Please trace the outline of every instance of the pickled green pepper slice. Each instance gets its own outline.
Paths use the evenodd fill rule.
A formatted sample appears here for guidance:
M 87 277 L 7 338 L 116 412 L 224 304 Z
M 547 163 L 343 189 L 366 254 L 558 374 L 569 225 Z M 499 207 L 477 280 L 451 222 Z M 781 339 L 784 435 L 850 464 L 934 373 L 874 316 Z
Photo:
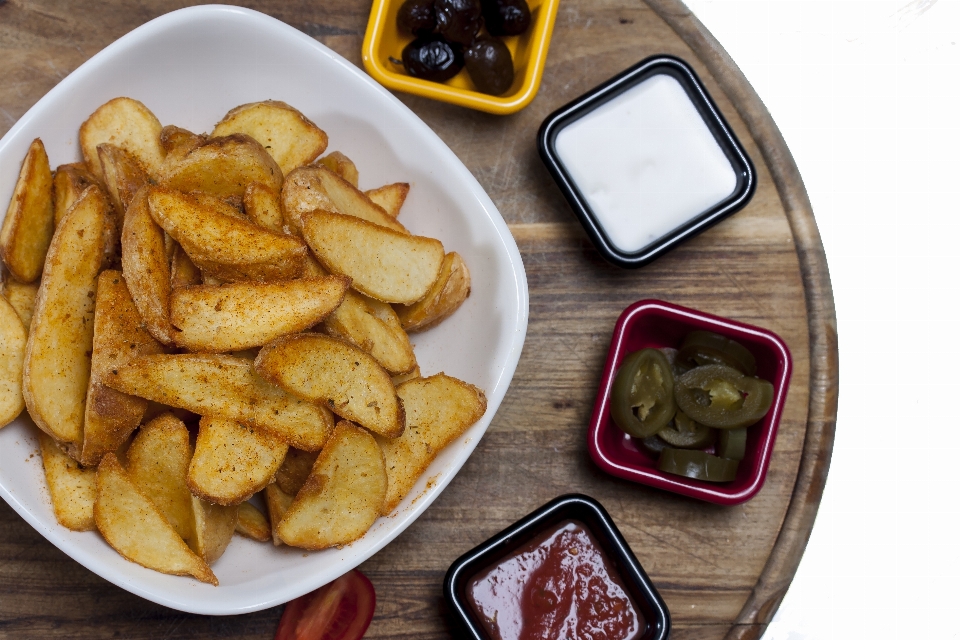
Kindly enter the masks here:
M 657 436 L 673 447 L 680 448 L 694 449 L 706 447 L 713 443 L 715 439 L 715 431 L 709 427 L 698 423 L 679 410 L 674 417 L 673 422 L 662 429 Z
M 747 428 L 740 428 L 736 429 L 721 429 L 717 449 L 717 453 L 720 457 L 737 460 L 741 460 L 745 457 L 747 433 Z
M 687 335 L 682 344 L 677 357 L 679 362 L 689 367 L 702 366 L 712 364 L 722 364 L 733 368 L 748 376 L 753 376 L 756 371 L 756 363 L 755 358 L 749 350 L 739 343 L 731 339 L 716 333 L 708 331 L 694 331 Z
M 611 415 L 617 426 L 632 437 L 645 438 L 654 435 L 669 423 L 676 411 L 676 403 L 674 395 L 674 379 L 670 365 L 663 353 L 656 349 L 648 348 L 629 354 L 624 360 L 616 376 L 611 393 Z
M 666 448 L 661 454 L 658 467 L 661 471 L 694 479 L 712 482 L 727 482 L 735 479 L 739 461 L 714 456 L 699 450 L 678 449 Z
M 771 406 L 774 392 L 772 384 L 767 381 L 747 376 L 728 366 L 715 364 L 696 367 L 677 379 L 675 394 L 677 404 L 681 410 L 698 423 L 720 429 L 732 429 L 750 426 L 765 416 Z

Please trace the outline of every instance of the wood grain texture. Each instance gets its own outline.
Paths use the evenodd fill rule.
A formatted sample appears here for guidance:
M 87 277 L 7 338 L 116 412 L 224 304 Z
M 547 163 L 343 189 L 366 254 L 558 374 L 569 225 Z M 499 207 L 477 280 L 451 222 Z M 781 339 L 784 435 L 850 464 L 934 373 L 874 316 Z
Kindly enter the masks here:
M 562 0 L 540 93 L 527 109 L 508 117 L 493 116 L 402 94 L 397 95 L 426 121 L 466 164 L 494 200 L 517 239 L 528 275 L 531 314 L 527 340 L 513 383 L 491 427 L 457 478 L 413 526 L 361 568 L 377 586 L 378 608 L 367 638 L 444 638 L 456 635 L 442 600 L 441 585 L 446 568 L 459 555 L 555 496 L 577 490 L 603 502 L 666 600 L 674 619 L 673 639 L 757 638 L 767 624 L 791 579 L 812 525 L 829 463 L 836 407 L 837 354 L 835 321 L 826 262 L 799 173 L 768 113 L 728 56 L 678 0 Z M 733 508 L 702 503 L 606 476 L 589 461 L 584 435 L 614 323 L 624 307 L 644 297 L 655 297 L 769 328 L 783 337 L 795 357 L 793 379 L 766 485 L 752 501 Z M 606 264 L 590 244 L 537 155 L 535 135 L 547 114 L 628 66 L 656 52 L 677 55 L 693 65 L 758 167 L 757 194 L 744 210 L 641 270 L 627 272 Z M 98 637 L 271 638 L 282 608 L 244 616 L 217 618 L 179 613 L 148 602 L 111 585 L 70 560 L 0 502 L 0 638 Z M 0 135 L 70 71 L 118 37 L 152 18 L 193 2 L 105 0 L 80 11 L 67 0 L 8 0 L 0 10 Z M 346 0 L 315 2 L 265 0 L 240 3 L 278 18 L 323 42 L 357 65 L 370 2 Z

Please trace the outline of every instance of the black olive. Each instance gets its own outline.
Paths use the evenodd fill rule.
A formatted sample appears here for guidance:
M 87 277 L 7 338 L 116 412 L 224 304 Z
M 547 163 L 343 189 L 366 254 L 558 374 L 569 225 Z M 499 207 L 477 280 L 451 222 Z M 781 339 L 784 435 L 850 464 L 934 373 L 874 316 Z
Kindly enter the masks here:
M 471 44 L 482 26 L 482 12 L 480 0 L 435 0 L 436 19 L 438 32 L 451 42 L 466 45 Z
M 441 36 L 431 35 L 416 40 L 408 44 L 402 52 L 402 59 L 404 67 L 411 76 L 437 82 L 443 82 L 453 77 L 462 69 L 464 62 L 462 51 L 460 47 L 447 42 Z
M 432 33 L 436 27 L 436 14 L 434 8 L 434 0 L 406 0 L 400 8 L 397 15 L 397 25 L 400 32 L 418 36 L 422 36 Z
M 529 26 L 531 17 L 529 8 L 525 0 L 483 0 L 483 14 L 487 31 L 492 35 L 498 36 L 511 35 L 518 35 L 524 32 Z
M 465 51 L 464 55 L 465 65 L 472 81 L 479 91 L 493 95 L 501 95 L 509 89 L 513 83 L 514 77 L 513 61 L 509 50 L 503 42 L 495 38 L 485 37 L 478 40 Z

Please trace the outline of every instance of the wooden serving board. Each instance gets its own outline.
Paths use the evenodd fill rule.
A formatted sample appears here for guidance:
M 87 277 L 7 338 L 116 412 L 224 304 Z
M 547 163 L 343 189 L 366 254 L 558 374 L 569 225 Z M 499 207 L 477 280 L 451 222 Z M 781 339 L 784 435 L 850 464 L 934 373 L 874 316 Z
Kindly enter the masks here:
M 361 568 L 375 583 L 379 603 L 367 638 L 444 638 L 455 634 L 440 593 L 444 572 L 456 557 L 557 495 L 581 491 L 604 503 L 673 613 L 674 640 L 757 639 L 775 611 L 795 571 L 813 523 L 830 461 L 836 412 L 838 361 L 834 307 L 823 249 L 797 168 L 769 114 L 722 48 L 678 0 L 562 0 L 540 93 L 529 107 L 514 116 L 500 117 L 400 94 L 470 168 L 508 221 L 523 255 L 530 289 L 530 319 L 526 344 L 511 387 L 487 434 L 452 484 L 413 526 Z M 752 501 L 736 507 L 718 507 L 609 477 L 589 461 L 585 434 L 614 323 L 626 305 L 651 296 L 769 328 L 784 338 L 795 357 L 793 378 L 766 485 Z M 693 65 L 757 165 L 758 192 L 744 210 L 641 270 L 625 271 L 606 264 L 591 246 L 537 155 L 535 137 L 540 123 L 550 112 L 640 59 L 656 53 L 675 54 Z M 140 599 L 94 575 L 56 549 L 0 501 L 0 637 L 271 638 L 282 608 L 244 616 L 219 618 L 183 614 Z M 154 17 L 192 3 L 178 0 L 108 1 L 79 4 L 65 0 L 0 0 L 0 135 L 61 79 L 110 42 Z M 243 3 L 305 31 L 358 65 L 369 6 L 365 0 L 266 0 Z

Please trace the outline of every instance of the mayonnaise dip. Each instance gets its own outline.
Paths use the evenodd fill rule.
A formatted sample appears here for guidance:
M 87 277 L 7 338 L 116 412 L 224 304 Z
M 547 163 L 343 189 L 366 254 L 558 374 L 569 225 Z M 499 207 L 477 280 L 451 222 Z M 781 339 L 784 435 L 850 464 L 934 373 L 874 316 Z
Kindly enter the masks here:
M 555 144 L 558 158 L 580 191 L 613 245 L 622 252 L 631 253 L 640 250 L 729 197 L 738 185 L 736 172 L 681 84 L 670 75 L 657 73 L 559 130 Z

